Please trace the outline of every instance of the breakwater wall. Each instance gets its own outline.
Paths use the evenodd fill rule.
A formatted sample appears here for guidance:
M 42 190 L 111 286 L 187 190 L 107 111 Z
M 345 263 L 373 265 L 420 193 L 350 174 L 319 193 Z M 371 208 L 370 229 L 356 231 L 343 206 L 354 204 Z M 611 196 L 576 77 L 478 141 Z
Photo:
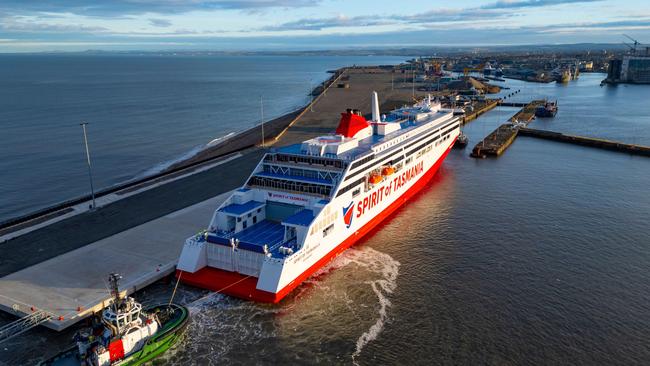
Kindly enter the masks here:
M 163 171 L 149 176 L 114 185 L 95 192 L 95 197 L 98 198 L 143 185 L 158 181 L 174 175 L 184 173 L 199 166 L 213 162 L 225 156 L 260 144 L 262 140 L 262 123 L 240 132 L 222 141 L 214 146 L 208 148 L 185 160 L 172 165 Z M 44 208 L 0 222 L 0 235 L 15 231 L 34 224 L 52 219 L 72 211 L 72 207 L 91 200 L 92 195 L 88 194 L 64 201 L 54 205 Z M 312 104 L 316 103 L 325 92 L 345 74 L 348 68 L 344 67 L 332 72 L 332 76 L 310 92 L 320 91 L 309 104 L 263 124 L 265 139 L 275 141 L 307 111 L 311 108 Z
M 571 135 L 551 131 L 525 128 L 519 128 L 518 134 L 523 136 L 532 137 L 584 146 L 609 150 L 650 157 L 650 146 L 645 146 L 625 143 L 595 138 Z

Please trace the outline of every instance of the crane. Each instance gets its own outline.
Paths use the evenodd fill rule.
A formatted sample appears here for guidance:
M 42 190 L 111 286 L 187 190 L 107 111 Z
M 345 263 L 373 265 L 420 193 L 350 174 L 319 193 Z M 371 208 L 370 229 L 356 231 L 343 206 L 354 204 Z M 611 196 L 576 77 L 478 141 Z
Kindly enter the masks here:
M 475 67 L 467 67 L 463 69 L 464 76 L 468 76 L 470 72 L 474 71 L 479 72 L 480 72 L 483 70 L 484 66 L 483 62 L 482 64 L 480 64 Z
M 635 39 L 625 34 L 622 35 L 633 41 L 633 45 L 623 42 L 626 45 L 631 49 L 633 54 L 636 54 L 637 48 L 637 46 L 641 44 L 640 42 L 639 42 Z

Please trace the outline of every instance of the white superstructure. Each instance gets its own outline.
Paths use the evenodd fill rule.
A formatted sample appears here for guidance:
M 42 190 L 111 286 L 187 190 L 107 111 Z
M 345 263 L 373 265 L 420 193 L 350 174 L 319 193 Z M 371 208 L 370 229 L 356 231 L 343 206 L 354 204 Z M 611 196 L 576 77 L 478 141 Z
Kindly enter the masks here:
M 185 243 L 177 268 L 183 282 L 244 298 L 267 302 L 277 302 L 319 268 L 359 239 L 422 187 L 435 173 L 459 134 L 459 121 L 450 110 L 441 108 L 429 98 L 415 105 L 394 110 L 388 115 L 380 115 L 377 94 L 373 93 L 372 120 L 368 121 L 356 111 L 350 110 L 343 114 L 335 134 L 320 137 L 266 153 L 243 187 L 235 191 L 215 212 L 206 231 L 190 238 Z

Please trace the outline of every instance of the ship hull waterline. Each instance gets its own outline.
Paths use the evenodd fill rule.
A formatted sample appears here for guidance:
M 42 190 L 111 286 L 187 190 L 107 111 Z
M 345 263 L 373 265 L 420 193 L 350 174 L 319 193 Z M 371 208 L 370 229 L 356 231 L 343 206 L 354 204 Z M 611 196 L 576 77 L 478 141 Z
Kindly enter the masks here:
M 193 273 L 177 270 L 176 277 L 180 277 L 180 281 L 190 286 L 206 289 L 242 299 L 265 303 L 278 303 L 304 281 L 321 268 L 357 242 L 423 188 L 432 179 L 455 144 L 456 138 L 454 138 L 441 156 L 421 178 L 383 211 L 342 242 L 325 256 L 319 260 L 279 291 L 275 293 L 260 290 L 256 288 L 258 278 L 207 266 Z

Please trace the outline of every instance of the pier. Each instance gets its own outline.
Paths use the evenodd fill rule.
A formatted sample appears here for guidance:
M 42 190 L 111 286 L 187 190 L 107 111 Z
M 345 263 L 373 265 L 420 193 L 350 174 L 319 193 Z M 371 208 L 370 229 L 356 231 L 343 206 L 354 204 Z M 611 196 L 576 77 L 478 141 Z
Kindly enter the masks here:
M 489 156 L 499 156 L 510 146 L 516 137 L 520 126 L 526 126 L 534 119 L 537 106 L 543 104 L 544 100 L 535 100 L 531 102 L 524 104 L 520 110 L 508 120 L 510 122 L 501 125 L 476 145 L 471 152 L 470 156 L 477 158 L 483 158 Z M 519 106 L 518 103 L 510 103 L 505 106 Z M 501 106 L 503 102 L 498 101 Z
M 477 158 L 483 158 L 489 156 L 499 156 L 509 147 L 516 137 L 518 128 L 512 124 L 503 124 L 487 136 L 473 148 L 470 156 Z
M 535 109 L 539 106 L 544 104 L 546 102 L 543 100 L 533 100 L 533 101 L 522 106 L 522 108 L 513 116 L 509 120 L 510 122 L 515 123 L 523 124 L 528 125 L 535 117 Z
M 483 104 L 477 105 L 475 111 L 471 113 L 465 115 L 462 119 L 462 125 L 466 124 L 474 120 L 483 114 L 494 108 L 499 104 L 499 100 L 493 100 L 488 99 Z
M 650 146 L 645 146 L 625 143 L 589 137 L 570 135 L 557 132 L 536 129 L 524 128 L 519 128 L 518 134 L 522 136 L 533 137 L 548 140 L 585 146 L 613 151 L 623 152 L 625 153 L 650 157 Z

